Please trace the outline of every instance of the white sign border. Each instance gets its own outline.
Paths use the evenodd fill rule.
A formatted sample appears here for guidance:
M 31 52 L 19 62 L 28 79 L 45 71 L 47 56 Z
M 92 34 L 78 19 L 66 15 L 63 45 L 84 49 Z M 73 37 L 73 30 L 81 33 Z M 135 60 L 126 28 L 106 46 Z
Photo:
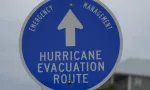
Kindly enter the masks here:
M 86 90 L 94 90 L 98 88 L 104 84 L 106 81 L 107 83 L 107 81 L 114 73 L 116 69 L 116 67 L 120 60 L 122 55 L 123 45 L 123 39 L 121 29 L 119 24 L 116 18 L 110 9 L 104 4 L 98 0 L 93 0 L 96 2 L 101 5 L 101 6 L 107 10 L 112 17 L 116 24 L 119 31 L 117 32 L 119 32 L 120 40 L 120 49 L 118 58 L 116 64 L 115 63 L 114 67 L 108 76 L 101 82 L 95 86 L 89 89 Z M 20 33 L 19 44 L 19 50 L 22 63 L 25 69 L 28 74 L 38 85 L 42 87 L 47 87 L 44 85 L 35 78 L 31 73 L 25 63 L 22 51 L 22 38 L 25 27 L 28 21 L 35 11 L 44 4 L 48 2 L 50 0 L 45 0 L 43 1 L 34 8 L 27 17 L 22 27 L 22 29 Z M 54 90 L 50 88 L 48 88 L 51 90 Z

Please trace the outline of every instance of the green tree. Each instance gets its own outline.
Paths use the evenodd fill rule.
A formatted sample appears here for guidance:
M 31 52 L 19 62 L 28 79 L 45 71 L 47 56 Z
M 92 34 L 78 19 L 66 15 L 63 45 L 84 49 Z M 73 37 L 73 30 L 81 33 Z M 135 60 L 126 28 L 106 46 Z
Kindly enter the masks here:
M 115 85 L 110 84 L 108 87 L 101 89 L 95 89 L 98 90 L 116 90 Z

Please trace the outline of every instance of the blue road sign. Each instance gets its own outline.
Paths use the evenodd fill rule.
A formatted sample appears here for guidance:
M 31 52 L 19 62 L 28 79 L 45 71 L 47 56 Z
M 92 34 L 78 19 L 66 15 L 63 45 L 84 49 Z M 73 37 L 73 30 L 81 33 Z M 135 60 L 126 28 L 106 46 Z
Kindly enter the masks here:
M 90 89 L 88 90 L 93 90 L 99 87 L 103 84 L 110 78 L 114 71 L 114 69 L 119 60 L 121 53 L 122 45 L 122 41 L 121 32 L 118 23 L 113 15 L 107 7 L 102 3 L 90 0 L 52 0 L 48 1 L 44 1 L 35 8 L 28 17 L 22 29 L 20 41 L 20 51 L 23 63 L 26 69 L 29 74 L 36 82 L 49 88 L 55 90 L 85 90 Z

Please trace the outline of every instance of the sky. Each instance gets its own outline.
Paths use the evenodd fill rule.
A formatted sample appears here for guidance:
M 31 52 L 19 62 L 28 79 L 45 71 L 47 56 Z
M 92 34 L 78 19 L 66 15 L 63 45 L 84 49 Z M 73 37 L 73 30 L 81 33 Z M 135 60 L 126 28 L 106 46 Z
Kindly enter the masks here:
M 0 67 L 0 90 L 41 90 L 41 89 L 28 75 L 25 71 L 21 62 L 20 56 L 19 53 L 19 37 L 21 29 L 22 26 L 25 19 L 31 11 L 36 5 L 42 1 L 43 0 L 0 0 L 0 43 L 0 62 L 1 60 Z M 148 59 L 150 60 L 150 53 L 149 55 L 150 47 L 150 34 L 150 16 L 150 8 L 149 3 L 150 5 L 150 0 L 101 0 L 114 14 L 119 22 L 122 31 L 123 37 L 123 52 L 121 60 L 122 61 L 126 60 L 128 58 L 133 57 L 137 58 Z

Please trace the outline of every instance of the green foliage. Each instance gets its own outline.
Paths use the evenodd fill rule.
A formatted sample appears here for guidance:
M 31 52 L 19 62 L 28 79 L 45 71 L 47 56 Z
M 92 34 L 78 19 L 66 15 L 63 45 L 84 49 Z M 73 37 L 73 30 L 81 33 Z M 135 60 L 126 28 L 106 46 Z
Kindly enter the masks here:
M 113 84 L 109 85 L 107 88 L 101 89 L 95 89 L 98 90 L 116 90 L 115 85 L 111 85 Z

